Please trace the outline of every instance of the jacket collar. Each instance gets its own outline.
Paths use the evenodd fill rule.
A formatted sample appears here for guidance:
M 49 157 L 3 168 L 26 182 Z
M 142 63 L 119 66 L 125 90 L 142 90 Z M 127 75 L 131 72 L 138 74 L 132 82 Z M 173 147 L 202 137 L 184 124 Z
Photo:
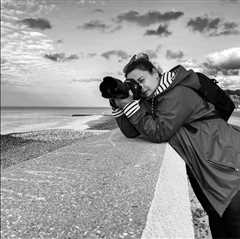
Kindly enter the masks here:
M 153 97 L 155 97 L 160 94 L 161 94 L 167 90 L 171 86 L 175 79 L 176 73 L 172 72 L 174 71 L 168 71 L 170 72 L 166 72 L 161 75 L 163 76 L 161 76 L 159 81 L 159 85 L 156 89 L 153 94 Z

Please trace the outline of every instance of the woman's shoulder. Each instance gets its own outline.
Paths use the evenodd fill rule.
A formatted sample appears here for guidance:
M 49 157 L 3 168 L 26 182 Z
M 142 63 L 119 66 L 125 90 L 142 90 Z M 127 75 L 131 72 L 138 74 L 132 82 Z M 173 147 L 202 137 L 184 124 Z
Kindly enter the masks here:
M 159 99 L 165 99 L 163 98 L 177 100 L 186 98 L 187 99 L 196 100 L 200 100 L 201 98 L 196 92 L 189 87 L 181 85 L 176 85 L 176 86 L 163 94 L 156 97 Z
M 158 95 L 156 98 L 156 104 L 161 105 L 165 108 L 166 107 L 180 107 L 180 108 L 184 107 L 194 109 L 202 108 L 205 104 L 203 99 L 194 91 L 190 88 L 186 87 L 187 86 L 178 85 L 173 88 L 164 94 L 162 95 Z

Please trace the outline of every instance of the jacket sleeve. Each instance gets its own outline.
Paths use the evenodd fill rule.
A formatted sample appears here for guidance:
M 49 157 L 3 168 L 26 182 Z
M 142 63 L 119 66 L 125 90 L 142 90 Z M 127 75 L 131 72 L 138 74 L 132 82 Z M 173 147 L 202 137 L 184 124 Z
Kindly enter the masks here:
M 118 109 L 114 109 L 112 113 L 117 123 L 117 124 L 121 131 L 126 137 L 130 138 L 134 138 L 140 135 L 140 134 L 136 129 L 130 122 L 129 120 L 124 113 L 123 110 L 116 108 Z
M 156 97 L 155 115 L 154 119 L 153 116 L 148 114 L 143 106 L 136 101 L 131 102 L 125 106 L 123 110 L 130 122 L 139 132 L 147 137 L 150 141 L 158 143 L 167 142 L 183 124 L 187 122 L 188 118 L 190 117 L 199 101 L 200 100 L 195 97 L 199 97 L 191 89 L 181 86 L 177 86 L 163 96 Z

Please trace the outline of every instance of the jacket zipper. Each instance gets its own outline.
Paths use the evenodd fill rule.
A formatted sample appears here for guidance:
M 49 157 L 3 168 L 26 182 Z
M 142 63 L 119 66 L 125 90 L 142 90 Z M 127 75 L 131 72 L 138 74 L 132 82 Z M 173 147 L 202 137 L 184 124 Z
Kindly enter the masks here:
M 154 103 L 155 97 L 156 96 L 153 96 L 151 104 L 151 111 L 153 119 L 155 119 Z
M 239 172 L 240 171 L 239 168 L 237 168 L 230 166 L 225 165 L 218 163 L 208 160 L 207 160 L 209 163 L 219 168 L 229 169 L 233 171 Z

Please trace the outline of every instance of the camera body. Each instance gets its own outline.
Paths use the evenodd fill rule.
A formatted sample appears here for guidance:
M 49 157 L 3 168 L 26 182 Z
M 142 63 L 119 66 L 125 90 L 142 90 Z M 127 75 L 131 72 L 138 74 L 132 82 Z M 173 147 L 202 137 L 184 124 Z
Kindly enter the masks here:
M 123 99 L 129 97 L 129 90 L 131 90 L 133 94 L 133 98 L 134 100 L 142 98 L 141 97 L 142 91 L 142 87 L 133 79 L 128 79 L 124 82 L 121 81 L 121 80 L 114 78 L 110 76 L 107 76 L 103 78 L 103 80 L 100 85 L 99 88 L 101 92 L 103 97 L 109 99 Z

